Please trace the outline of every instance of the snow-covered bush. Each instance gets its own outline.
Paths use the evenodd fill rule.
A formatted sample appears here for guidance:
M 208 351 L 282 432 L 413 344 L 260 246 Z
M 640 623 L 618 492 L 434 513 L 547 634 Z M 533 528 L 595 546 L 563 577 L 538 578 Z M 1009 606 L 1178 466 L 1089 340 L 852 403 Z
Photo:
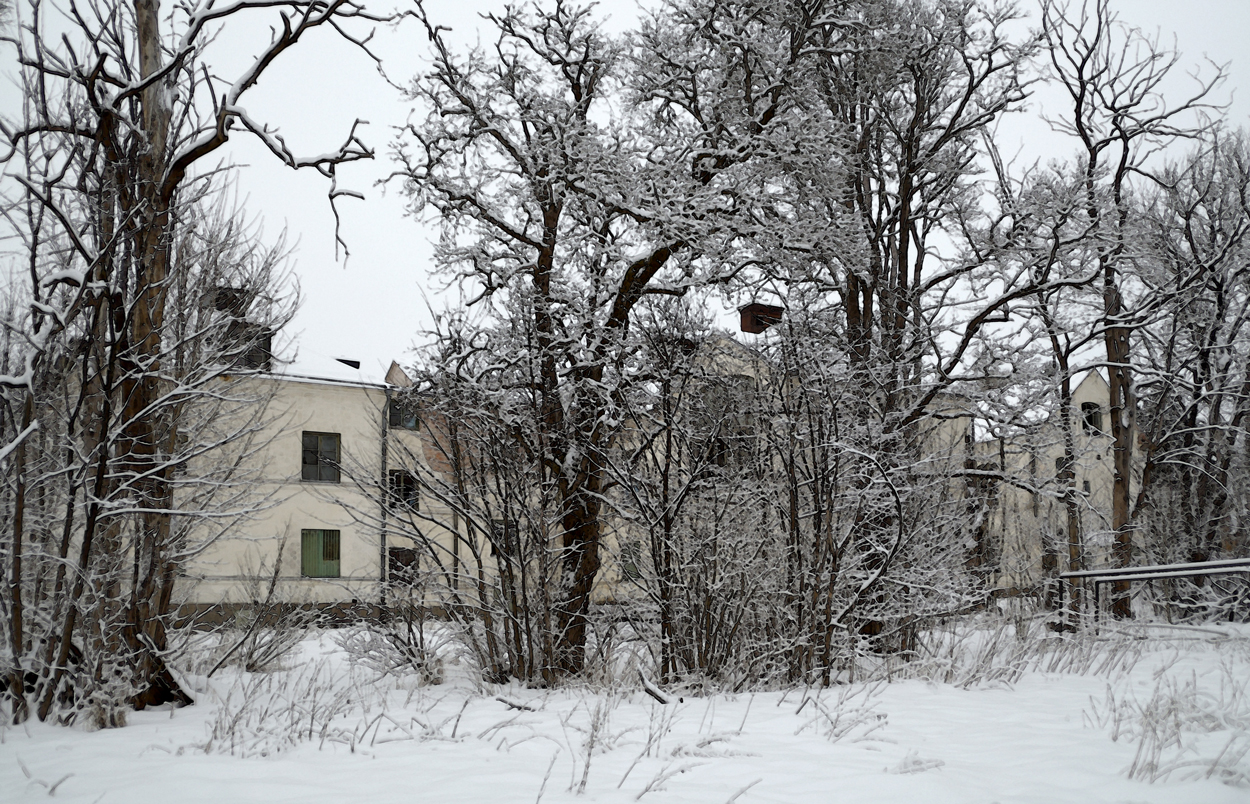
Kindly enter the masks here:
M 381 675 L 415 675 L 420 684 L 441 684 L 444 679 L 444 664 L 447 653 L 454 651 L 454 629 L 446 624 L 420 622 L 411 617 L 398 616 L 379 623 L 365 623 L 343 630 L 336 636 L 335 641 L 352 663 L 368 668 Z
M 296 605 L 278 604 L 272 607 L 240 608 L 220 632 L 224 643 L 233 645 L 228 647 L 220 662 L 231 661 L 250 673 L 265 672 L 276 668 L 299 645 L 318 618 L 315 611 Z

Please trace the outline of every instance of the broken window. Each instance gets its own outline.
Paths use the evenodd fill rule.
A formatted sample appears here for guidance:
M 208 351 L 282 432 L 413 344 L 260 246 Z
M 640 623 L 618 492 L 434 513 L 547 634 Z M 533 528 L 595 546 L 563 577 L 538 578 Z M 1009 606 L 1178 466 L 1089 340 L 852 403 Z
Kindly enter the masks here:
M 402 470 L 389 470 L 388 475 L 388 486 L 390 506 L 394 508 L 404 508 L 414 511 L 418 510 L 419 504 L 417 484 L 415 476 L 409 472 Z
M 260 325 L 233 319 L 226 327 L 222 341 L 223 359 L 231 368 L 241 370 L 270 371 L 272 366 L 273 330 Z
M 416 581 L 419 568 L 417 550 L 412 548 L 394 547 L 388 547 L 388 578 L 391 583 L 410 585 Z
M 1085 402 L 1081 404 L 1081 408 L 1084 432 L 1091 435 L 1104 433 L 1102 411 L 1099 405 L 1093 402 Z
M 392 398 L 388 404 L 388 423 L 390 428 L 397 429 L 417 430 L 420 426 L 415 402 L 405 399 Z

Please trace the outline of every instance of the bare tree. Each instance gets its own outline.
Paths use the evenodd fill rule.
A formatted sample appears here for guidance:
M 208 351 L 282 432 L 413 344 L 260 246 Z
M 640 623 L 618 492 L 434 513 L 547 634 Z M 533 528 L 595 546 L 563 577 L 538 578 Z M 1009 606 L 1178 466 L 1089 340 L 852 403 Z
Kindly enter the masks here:
M 802 448 L 813 467 L 842 463 L 832 483 L 861 483 L 862 495 L 845 556 L 858 556 L 870 584 L 851 608 L 857 612 L 899 610 L 898 601 L 911 587 L 895 585 L 910 560 L 902 557 L 929 539 L 926 520 L 915 515 L 936 498 L 967 515 L 974 548 L 966 558 L 988 579 L 992 551 L 974 499 L 977 485 L 1003 475 L 948 452 L 939 462 L 933 435 L 971 420 L 976 387 L 1012 374 L 1018 339 L 1009 326 L 1012 310 L 1048 280 L 1010 257 L 1003 213 L 988 202 L 977 172 L 995 122 L 1020 107 L 1025 96 L 1024 67 L 1035 43 L 1007 36 L 1016 9 L 1002 3 L 868 3 L 844 5 L 839 38 L 830 38 L 807 91 L 814 110 L 808 121 L 837 133 L 838 147 L 825 153 L 825 165 L 793 164 L 791 204 L 778 222 L 791 246 L 772 252 L 775 273 L 789 284 L 780 297 L 805 318 L 793 341 L 825 366 L 810 381 L 839 386 L 810 392 L 839 402 L 837 437 L 814 430 Z M 900 622 L 859 620 L 833 606 L 833 618 L 812 607 L 822 593 L 812 586 L 799 618 L 823 628 L 847 629 L 850 617 L 867 636 L 894 630 Z M 832 562 L 841 554 L 831 533 L 805 535 L 805 556 Z M 947 493 L 938 478 L 964 477 L 966 497 L 960 502 Z M 829 348 L 814 347 L 801 330 L 825 331 Z M 815 521 L 835 522 L 836 506 L 815 517 Z M 794 396 L 799 408 L 819 403 Z M 955 476 L 941 463 L 961 464 Z M 809 360 L 800 352 L 789 363 Z M 952 589 L 951 602 L 964 599 Z M 917 611 L 928 605 L 917 596 Z
M 1079 141 L 1076 167 L 1083 191 L 1085 226 L 1089 227 L 1088 258 L 1097 268 L 1102 306 L 1098 329 L 1104 342 L 1111 389 L 1110 424 L 1113 447 L 1114 482 L 1112 523 L 1115 533 L 1115 561 L 1120 567 L 1130 564 L 1133 547 L 1132 494 L 1134 420 L 1137 404 L 1134 387 L 1133 334 L 1149 316 L 1152 300 L 1134 298 L 1123 277 L 1135 258 L 1133 184 L 1148 168 L 1151 154 L 1173 142 L 1197 137 L 1208 124 L 1203 113 L 1213 108 L 1207 99 L 1223 75 L 1219 69 L 1188 98 L 1171 104 L 1162 95 L 1162 85 L 1179 58 L 1137 30 L 1119 24 L 1105 0 L 1096 0 L 1075 9 L 1052 2 L 1042 3 L 1042 31 L 1053 76 L 1071 102 L 1071 111 L 1052 120 L 1053 127 Z M 1116 585 L 1113 609 L 1117 617 L 1131 616 L 1127 581 Z
M 665 9 L 647 23 L 634 50 L 600 32 L 587 10 L 558 2 L 550 9 L 525 8 L 487 17 L 498 33 L 492 52 L 456 56 L 433 21 L 421 14 L 434 49 L 435 69 L 414 84 L 411 96 L 427 108 L 423 124 L 412 126 L 400 150 L 404 178 L 418 208 L 428 206 L 441 215 L 447 233 L 439 258 L 461 278 L 474 304 L 496 304 L 488 316 L 507 322 L 532 360 L 534 401 L 541 411 L 537 441 L 524 449 L 539 471 L 539 495 L 551 499 L 561 572 L 554 622 L 559 674 L 575 673 L 583 666 L 590 595 L 599 568 L 605 452 L 618 426 L 634 308 L 648 294 L 683 294 L 686 288 L 736 273 L 743 229 L 753 227 L 747 208 L 764 181 L 754 165 L 783 147 L 791 87 L 804 61 L 822 3 L 699 3 Z
M 9 217 L 21 234 L 26 277 L 11 369 L 0 380 L 19 415 L 5 450 L 18 465 L 9 555 L 10 690 L 16 719 L 25 717 L 27 688 L 22 662 L 31 642 L 22 597 L 27 575 L 21 561 L 31 502 L 23 468 L 31 438 L 41 427 L 41 383 L 64 373 L 63 359 L 77 370 L 71 444 L 53 446 L 91 469 L 68 477 L 67 499 L 82 498 L 82 519 L 72 503 L 64 520 L 62 553 L 76 546 L 79 567 L 63 606 L 50 613 L 56 624 L 45 641 L 48 677 L 40 680 L 38 714 L 48 718 L 69 675 L 81 631 L 98 627 L 105 655 L 128 656 L 135 686 L 129 700 L 137 707 L 188 699 L 164 665 L 164 621 L 176 565 L 172 524 L 178 462 L 169 460 L 179 442 L 177 361 L 185 345 L 171 329 L 169 305 L 178 292 L 174 254 L 201 190 L 193 173 L 240 128 L 259 138 L 279 159 L 294 168 L 311 167 L 331 179 L 330 200 L 345 193 L 333 184 L 337 164 L 372 156 L 352 132 L 341 147 L 307 159 L 293 154 L 277 134 L 249 116 L 240 101 L 273 61 L 310 31 L 326 25 L 365 48 L 343 25 L 377 19 L 348 2 L 189 4 L 162 18 L 155 0 L 117 6 L 101 2 L 61 9 L 53 3 L 31 0 L 6 41 L 16 52 L 25 95 L 21 118 L 3 121 L 4 161 L 13 180 Z M 247 25 L 250 20 L 273 23 L 271 40 L 237 77 L 225 79 L 215 74 L 206 54 L 220 25 Z M 91 569 L 124 556 L 130 559 L 127 594 L 117 619 L 82 622 L 84 594 L 99 592 Z M 192 284 L 193 295 L 210 289 Z
M 1250 156 L 1243 134 L 1215 134 L 1186 159 L 1160 173 L 1161 185 L 1144 217 L 1150 222 L 1150 259 L 1135 266 L 1132 277 L 1159 300 L 1154 316 L 1139 330 L 1141 362 L 1138 372 L 1142 458 L 1141 488 L 1135 498 L 1134 516 L 1141 521 L 1146 548 L 1155 559 L 1165 561 L 1204 561 L 1219 555 L 1240 555 L 1246 550 L 1244 511 L 1238 507 L 1245 483 L 1244 466 L 1240 461 L 1247 435 L 1247 417 L 1250 413 L 1250 365 L 1247 361 L 1248 292 L 1246 262 L 1250 217 Z
M 763 357 L 723 334 L 712 332 L 685 299 L 653 299 L 641 308 L 638 321 L 637 382 L 623 404 L 624 426 L 615 449 L 608 455 L 615 540 L 617 596 L 635 631 L 648 637 L 662 681 L 688 677 L 732 683 L 767 677 L 780 662 L 785 636 L 767 626 L 785 592 L 777 569 L 783 546 L 772 537 L 776 527 L 760 428 L 769 426 L 759 391 L 770 373 Z M 658 619 L 658 634 L 648 623 Z
M 1084 197 L 1077 182 L 1063 170 L 1027 170 L 1022 177 L 1012 178 L 992 146 L 990 152 L 997 176 L 996 201 L 1006 222 L 1000 237 L 1003 257 L 1023 267 L 1033 279 L 1036 293 L 1017 309 L 1031 325 L 1022 346 L 1010 384 L 1012 401 L 999 420 L 1007 425 L 1005 436 L 1026 439 L 1034 455 L 1048 447 L 1047 438 L 1058 438 L 1063 448 L 1055 466 L 1055 484 L 1064 507 L 1062 544 L 1050 544 L 1049 534 L 1043 534 L 1043 573 L 1057 583 L 1059 549 L 1065 548 L 1068 571 L 1085 569 L 1086 538 L 1075 470 L 1079 459 L 1073 398 L 1074 380 L 1085 369 L 1091 343 L 1098 339 L 1096 324 L 1101 306 L 1088 289 L 1099 277 L 1085 262 L 1091 230 L 1082 213 Z M 1046 493 L 1049 484 L 1039 480 L 1038 471 L 1049 473 L 1049 467 L 1031 465 L 1028 481 L 1032 495 Z M 1079 612 L 1082 601 L 1079 587 L 1074 592 L 1072 604 Z M 1031 379 L 1036 390 L 1027 392 Z
M 386 530 L 390 543 L 397 545 L 391 567 L 390 598 L 443 612 L 457 627 L 463 643 L 473 651 L 486 679 L 502 680 L 511 677 L 550 684 L 558 678 L 555 602 L 560 578 L 559 547 L 551 535 L 561 522 L 549 487 L 541 486 L 533 456 L 541 419 L 532 385 L 534 366 L 505 332 L 467 332 L 461 316 L 449 316 L 437 347 L 415 370 L 415 385 L 408 391 L 394 391 L 391 403 L 411 412 L 420 430 L 419 441 L 391 440 L 386 451 L 391 487 L 382 488 L 365 472 L 357 486 L 380 505 L 354 515 Z M 511 353 L 521 356 L 509 364 L 497 360 L 494 355 Z

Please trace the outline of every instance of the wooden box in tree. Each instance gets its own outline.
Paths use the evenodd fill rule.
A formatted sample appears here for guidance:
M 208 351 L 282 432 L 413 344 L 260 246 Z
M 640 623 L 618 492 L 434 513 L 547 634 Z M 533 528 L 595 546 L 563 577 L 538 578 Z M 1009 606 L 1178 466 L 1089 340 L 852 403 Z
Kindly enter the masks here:
M 752 303 L 740 308 L 740 329 L 744 332 L 757 334 L 762 333 L 774 324 L 779 323 L 782 317 L 783 307 L 758 303 Z

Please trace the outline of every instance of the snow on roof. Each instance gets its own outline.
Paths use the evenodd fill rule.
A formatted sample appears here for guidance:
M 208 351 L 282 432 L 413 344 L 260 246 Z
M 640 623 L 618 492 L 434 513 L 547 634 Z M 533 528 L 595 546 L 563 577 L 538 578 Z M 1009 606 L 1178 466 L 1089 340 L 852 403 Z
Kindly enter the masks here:
M 363 384 L 381 386 L 387 383 L 387 373 L 394 361 L 351 355 L 332 355 L 321 353 L 301 346 L 295 361 L 276 368 L 273 374 L 293 378 L 322 380 Z

